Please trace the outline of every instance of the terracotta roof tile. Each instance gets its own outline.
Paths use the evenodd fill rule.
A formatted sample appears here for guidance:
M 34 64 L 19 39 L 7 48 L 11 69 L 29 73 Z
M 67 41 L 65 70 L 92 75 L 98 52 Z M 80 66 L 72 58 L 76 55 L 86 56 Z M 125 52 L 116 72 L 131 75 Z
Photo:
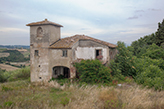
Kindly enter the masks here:
M 96 42 L 107 46 L 112 48 L 116 48 L 116 45 L 103 41 L 87 36 L 83 35 L 76 35 L 74 36 L 63 38 L 54 43 L 55 44 L 50 45 L 49 49 L 50 48 L 72 48 L 75 43 L 80 40 L 91 40 Z
M 46 19 L 44 20 L 39 22 L 35 22 L 27 24 L 26 26 L 32 26 L 45 25 L 52 25 L 60 27 L 64 27 L 62 25 L 49 21 Z

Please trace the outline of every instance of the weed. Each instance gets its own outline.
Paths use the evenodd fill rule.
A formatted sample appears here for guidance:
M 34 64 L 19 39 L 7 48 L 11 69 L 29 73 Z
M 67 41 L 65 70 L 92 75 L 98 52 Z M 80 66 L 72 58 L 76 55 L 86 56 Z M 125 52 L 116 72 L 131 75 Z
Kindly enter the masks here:
M 60 105 L 61 103 L 64 107 L 69 103 L 70 99 L 66 97 L 64 98 L 62 98 L 60 102 Z
M 7 87 L 3 85 L 2 87 L 2 91 L 9 91 L 14 90 L 12 88 L 8 87 Z
M 108 90 L 105 90 L 101 92 L 100 91 L 99 99 L 103 102 L 104 106 L 104 109 L 110 109 L 108 108 L 113 109 L 118 108 L 119 104 L 119 100 L 118 100 L 116 91 L 112 89 Z
M 55 87 L 51 88 L 50 92 L 52 93 L 55 92 L 61 91 L 61 89 L 57 88 L 53 88 Z
M 4 103 L 4 107 L 9 107 L 14 104 L 12 101 L 8 101 Z

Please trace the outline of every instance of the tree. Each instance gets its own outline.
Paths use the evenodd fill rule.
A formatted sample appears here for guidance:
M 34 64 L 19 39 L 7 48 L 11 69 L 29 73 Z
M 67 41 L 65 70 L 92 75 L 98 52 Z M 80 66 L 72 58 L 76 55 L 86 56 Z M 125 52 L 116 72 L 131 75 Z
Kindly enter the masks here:
M 119 52 L 116 56 L 115 60 L 110 63 L 110 67 L 112 71 L 112 74 L 113 76 L 119 73 L 120 73 L 125 76 L 130 76 L 134 77 L 136 74 L 136 70 L 134 66 L 135 62 L 134 64 L 134 58 L 132 54 L 132 52 L 131 52 L 126 48 L 124 43 L 122 42 L 117 42 L 118 47 L 117 48 L 117 49 Z
M 154 42 L 155 44 L 155 37 L 156 37 L 154 33 L 153 34 L 142 37 L 136 41 L 132 42 L 131 47 L 135 48 L 134 49 L 133 51 L 133 55 L 138 56 L 136 57 L 141 57 L 143 53 L 144 54 L 146 52 L 146 48 L 147 50 L 151 44 L 152 45 Z
M 160 58 L 164 59 L 164 49 L 163 51 L 162 47 L 157 46 L 156 44 L 152 44 L 146 51 L 143 55 L 144 56 L 150 57 L 152 59 L 162 59 Z
M 164 44 L 164 18 L 161 24 L 159 21 L 158 26 L 158 28 L 156 33 L 156 37 L 155 40 L 157 45 L 160 46 L 163 42 Z

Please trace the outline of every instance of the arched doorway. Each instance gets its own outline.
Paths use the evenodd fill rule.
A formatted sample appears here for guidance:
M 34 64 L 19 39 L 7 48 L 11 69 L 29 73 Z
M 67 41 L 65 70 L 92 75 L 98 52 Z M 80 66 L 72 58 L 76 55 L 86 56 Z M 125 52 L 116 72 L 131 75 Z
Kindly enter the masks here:
M 58 78 L 58 76 L 63 75 L 64 78 L 70 78 L 70 69 L 68 67 L 60 66 L 56 66 L 52 68 L 52 77 L 54 78 Z

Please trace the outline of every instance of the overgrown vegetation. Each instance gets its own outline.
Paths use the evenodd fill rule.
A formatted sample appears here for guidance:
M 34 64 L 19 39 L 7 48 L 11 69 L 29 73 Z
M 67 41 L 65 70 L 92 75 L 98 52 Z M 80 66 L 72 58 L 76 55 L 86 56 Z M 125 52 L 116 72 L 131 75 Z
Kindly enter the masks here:
M 156 90 L 163 90 L 164 88 L 164 81 L 163 83 L 164 77 L 164 49 L 163 45 L 164 41 L 164 34 L 163 35 L 162 31 L 164 32 L 164 27 L 163 29 L 164 24 L 164 20 L 162 23 L 159 23 L 159 27 L 156 33 L 139 39 L 138 41 L 134 41 L 131 46 L 126 47 L 124 43 L 122 42 L 118 42 L 118 48 L 117 48 L 119 52 L 113 62 L 111 62 L 110 67 L 112 71 L 112 75 L 115 77 L 117 77 L 122 80 L 126 76 L 132 76 L 136 83 L 141 84 L 149 88 L 153 88 Z
M 14 81 L 27 79 L 30 78 L 30 67 L 27 67 L 13 71 L 9 71 L 1 70 L 0 68 L 0 82 Z
M 99 60 L 83 60 L 79 63 L 75 63 L 74 66 L 76 67 L 77 71 L 77 75 L 79 76 L 79 80 L 80 82 L 93 83 L 108 83 L 112 81 L 111 76 L 111 70 L 103 65 Z
M 0 67 L 0 82 L 5 82 L 6 81 L 6 77 L 4 75 L 5 70 L 2 70 Z

